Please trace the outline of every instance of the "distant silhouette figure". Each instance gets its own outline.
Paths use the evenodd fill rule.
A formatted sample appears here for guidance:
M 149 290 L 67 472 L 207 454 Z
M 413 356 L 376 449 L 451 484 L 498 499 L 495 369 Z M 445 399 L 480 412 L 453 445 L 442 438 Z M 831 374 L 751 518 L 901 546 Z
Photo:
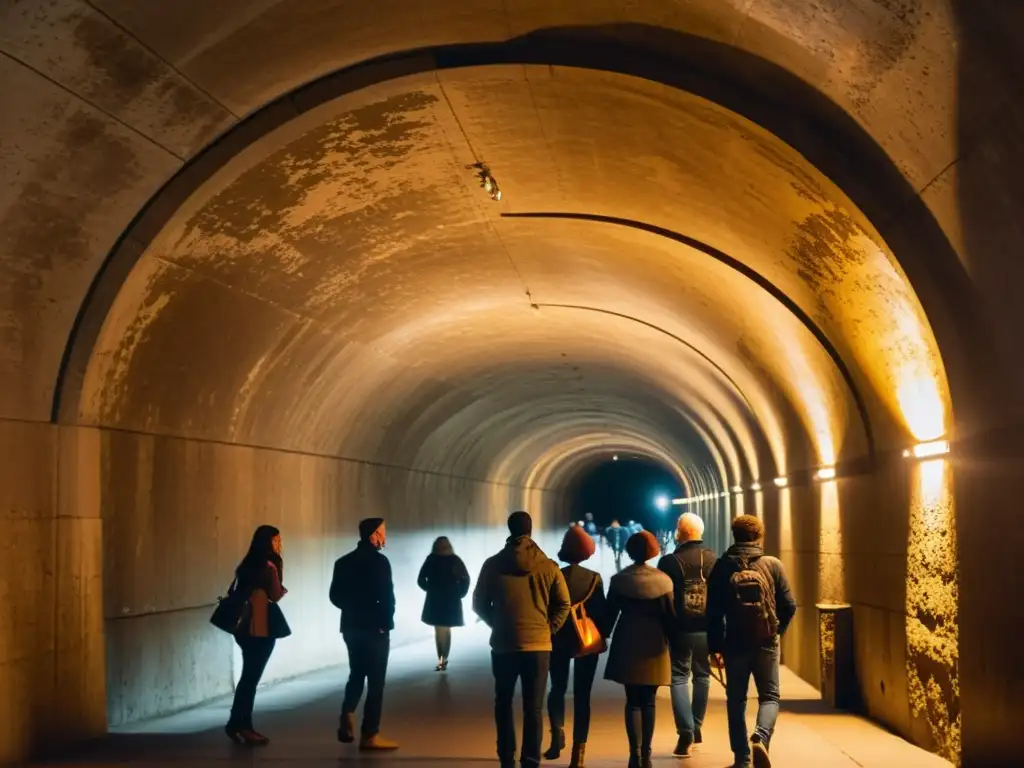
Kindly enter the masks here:
M 451 628 L 465 626 L 462 601 L 469 592 L 470 578 L 463 562 L 455 553 L 447 537 L 439 537 L 435 541 L 431 552 L 421 568 L 418 579 L 418 586 L 427 593 L 422 614 L 422 622 L 435 628 L 435 638 L 438 661 L 436 668 L 439 672 L 447 670 L 451 647 Z

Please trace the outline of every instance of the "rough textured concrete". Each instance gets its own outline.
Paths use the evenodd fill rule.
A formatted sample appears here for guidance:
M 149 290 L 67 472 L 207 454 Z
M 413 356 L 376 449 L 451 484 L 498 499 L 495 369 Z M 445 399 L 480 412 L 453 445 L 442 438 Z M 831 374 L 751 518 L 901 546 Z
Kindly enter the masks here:
M 769 520 L 769 543 L 791 563 L 803 604 L 845 596 L 855 605 L 859 670 L 867 710 L 914 740 L 971 765 L 1000 765 L 1016 741 L 1019 630 L 985 591 L 1020 584 L 1010 510 L 1018 495 L 1024 358 L 1019 349 L 1020 155 L 1021 9 L 1000 0 L 854 0 L 809 4 L 800 0 L 616 0 L 555 4 L 518 0 L 422 4 L 328 0 L 147 4 L 119 0 L 7 2 L 0 11 L 0 406 L 5 453 L 3 526 L 18 541 L 2 583 L 14 607 L 2 642 L 3 760 L 102 731 L 103 677 L 110 679 L 118 718 L 180 705 L 185 699 L 126 704 L 148 672 L 166 608 L 155 600 L 175 558 L 197 563 L 184 593 L 199 599 L 258 510 L 304 509 L 295 531 L 341 530 L 357 498 L 384 506 L 414 531 L 450 503 L 465 528 L 488 523 L 515 499 L 550 514 L 575 473 L 614 450 L 633 449 L 677 469 L 687 487 L 763 484 L 766 492 L 699 507 L 721 527 L 730 511 L 754 511 Z M 882 455 L 874 473 L 840 480 L 835 489 L 775 491 L 772 476 L 858 462 L 874 448 Z M 957 437 L 956 459 L 932 488 L 922 467 L 888 462 L 884 452 L 941 435 Z M 816 622 L 802 616 L 786 651 L 813 682 Z M 503 202 L 490 203 L 464 166 L 484 159 L 502 184 Z M 102 632 L 102 594 L 143 614 Z M 501 218 L 500 213 L 584 213 L 590 220 Z M 124 668 L 102 673 L 112 647 L 136 650 Z M 168 669 L 208 650 L 182 642 Z M 668 231 L 674 238 L 594 218 L 606 216 Z M 386 54 L 395 58 L 313 82 L 330 73 Z M 225 682 L 200 664 L 211 693 Z

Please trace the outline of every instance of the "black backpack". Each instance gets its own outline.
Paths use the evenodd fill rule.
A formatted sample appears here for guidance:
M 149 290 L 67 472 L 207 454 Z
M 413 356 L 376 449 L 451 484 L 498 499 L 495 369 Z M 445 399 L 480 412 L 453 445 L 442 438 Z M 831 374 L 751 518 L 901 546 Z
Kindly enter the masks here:
M 752 564 L 745 558 L 738 558 L 738 569 L 730 576 L 731 604 L 727 616 L 726 632 L 730 640 L 744 646 L 758 647 L 773 639 L 778 633 L 779 624 L 776 611 L 775 588 L 772 578 L 762 569 Z
M 705 618 L 707 601 L 707 585 L 703 570 L 703 549 L 700 549 L 700 565 L 697 577 L 687 576 L 687 567 L 678 553 L 674 555 L 683 577 L 683 588 L 681 594 L 677 594 L 677 615 L 683 622 Z

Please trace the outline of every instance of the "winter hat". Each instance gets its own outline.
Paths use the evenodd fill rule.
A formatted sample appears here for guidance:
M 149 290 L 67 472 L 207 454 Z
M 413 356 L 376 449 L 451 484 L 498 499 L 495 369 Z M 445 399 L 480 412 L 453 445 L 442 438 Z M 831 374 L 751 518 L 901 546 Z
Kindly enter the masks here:
M 585 561 L 595 554 L 596 547 L 593 540 L 582 527 L 575 526 L 568 529 L 563 538 L 561 548 L 558 554 L 558 560 L 572 564 L 577 564 Z
M 384 522 L 383 518 L 368 518 L 360 521 L 358 528 L 361 540 L 368 541 Z
M 511 537 L 516 538 L 524 536 L 530 536 L 532 533 L 532 518 L 526 511 L 516 511 L 509 516 L 507 524 Z
M 632 535 L 627 542 L 626 549 L 628 555 L 634 563 L 643 563 L 656 557 L 660 552 L 660 548 L 657 540 L 651 532 L 645 530 Z

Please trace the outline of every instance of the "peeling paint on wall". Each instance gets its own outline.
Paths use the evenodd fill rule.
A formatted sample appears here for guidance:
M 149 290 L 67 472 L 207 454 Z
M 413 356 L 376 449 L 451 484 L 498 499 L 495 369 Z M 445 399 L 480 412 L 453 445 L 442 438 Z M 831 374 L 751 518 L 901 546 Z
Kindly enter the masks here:
M 911 503 L 907 563 L 907 671 L 909 700 L 912 718 L 925 722 L 937 752 L 956 765 L 960 765 L 961 747 L 961 721 L 959 687 L 958 568 L 954 506 L 951 472 L 945 460 L 935 460 L 916 465 Z

